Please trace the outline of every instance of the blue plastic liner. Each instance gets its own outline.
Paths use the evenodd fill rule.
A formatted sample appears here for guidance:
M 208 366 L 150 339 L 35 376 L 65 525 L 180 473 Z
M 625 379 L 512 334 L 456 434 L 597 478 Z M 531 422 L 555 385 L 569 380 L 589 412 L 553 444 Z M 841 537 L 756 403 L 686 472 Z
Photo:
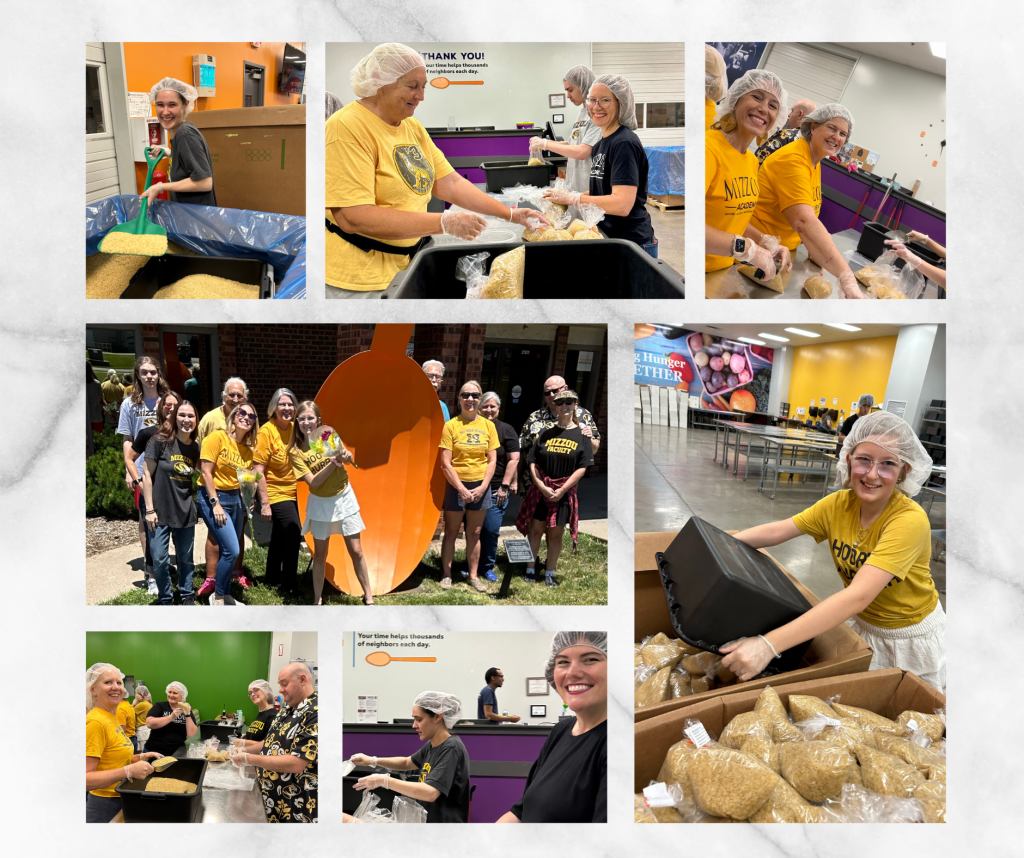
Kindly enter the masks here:
M 185 204 L 156 200 L 149 210 L 150 218 L 165 229 L 170 240 L 203 256 L 257 259 L 270 263 L 274 269 L 275 280 L 280 284 L 277 297 L 305 297 L 305 263 L 306 219 L 299 216 Z M 97 253 L 100 241 L 113 226 L 129 221 L 139 214 L 141 197 L 121 194 L 86 205 L 86 256 Z
M 659 195 L 671 194 L 685 196 L 685 146 L 666 146 L 662 147 L 644 146 L 649 161 L 648 184 L 648 193 Z

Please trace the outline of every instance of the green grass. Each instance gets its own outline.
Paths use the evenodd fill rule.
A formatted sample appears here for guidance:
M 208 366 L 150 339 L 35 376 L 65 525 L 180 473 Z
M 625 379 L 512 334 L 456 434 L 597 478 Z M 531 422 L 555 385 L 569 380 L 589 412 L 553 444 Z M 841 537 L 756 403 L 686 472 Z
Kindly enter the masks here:
M 555 588 L 545 587 L 541 572 L 539 583 L 527 584 L 523 578 L 523 564 L 516 564 L 508 598 L 502 601 L 497 598 L 500 582 L 508 564 L 504 551 L 500 547 L 495 571 L 500 581 L 486 583 L 490 592 L 486 594 L 473 590 L 458 572 L 466 567 L 464 551 L 456 552 L 452 589 L 443 591 L 440 586 L 440 555 L 436 552 L 429 553 L 396 593 L 374 597 L 378 605 L 607 605 L 607 545 L 581 532 L 577 555 L 570 554 L 571 542 L 568 538 L 560 559 Z M 255 584 L 245 591 L 235 582 L 230 593 L 237 601 L 258 606 L 312 604 L 312 574 L 305 571 L 309 562 L 309 554 L 304 548 L 300 551 L 298 585 L 300 593 L 298 597 L 286 596 L 265 585 L 266 547 L 256 546 L 245 550 L 243 565 L 244 572 Z M 134 588 L 100 605 L 155 605 L 159 601 L 142 590 Z M 325 589 L 324 602 L 331 605 L 362 605 L 361 598 L 337 592 L 328 585 Z M 194 588 L 197 592 L 205 577 L 205 565 L 200 564 L 195 571 Z M 208 597 L 204 596 L 196 605 L 207 605 Z

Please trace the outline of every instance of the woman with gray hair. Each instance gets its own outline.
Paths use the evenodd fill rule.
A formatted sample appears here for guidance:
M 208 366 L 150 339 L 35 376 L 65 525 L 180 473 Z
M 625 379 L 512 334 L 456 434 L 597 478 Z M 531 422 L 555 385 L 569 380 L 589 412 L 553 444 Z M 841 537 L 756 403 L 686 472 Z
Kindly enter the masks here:
M 517 479 L 520 448 L 518 435 L 513 427 L 497 418 L 502 404 L 500 398 L 494 390 L 483 393 L 478 407 L 480 414 L 494 424 L 498 437 L 499 445 L 496 451 L 496 467 L 490 482 L 491 502 L 484 519 L 480 539 L 480 573 L 486 581 L 497 581 L 494 570 L 497 554 L 499 532 L 509 498 L 517 493 L 518 488 Z
M 167 701 L 153 704 L 146 718 L 146 725 L 151 731 L 147 746 L 163 755 L 172 755 L 185 744 L 187 738 L 194 736 L 198 729 L 196 714 L 186 700 L 189 691 L 181 682 L 173 681 L 166 688 Z
M 272 687 L 267 680 L 259 679 L 249 683 L 248 696 L 258 710 L 258 715 L 250 724 L 244 737 L 232 743 L 246 751 L 256 750 L 256 745 L 263 742 L 277 714 L 274 704 L 274 695 Z M 254 743 L 251 747 L 249 742 Z
M 587 65 L 576 65 L 563 76 L 563 88 L 570 102 L 581 109 L 570 133 L 568 142 L 548 140 L 540 137 L 530 138 L 530 155 L 546 150 L 569 158 L 566 167 L 566 181 L 570 190 L 580 192 L 589 191 L 593 147 L 601 140 L 602 132 L 591 119 L 585 101 L 595 78 L 594 72 Z
M 852 134 L 854 121 L 850 112 L 837 102 L 819 107 L 802 119 L 799 139 L 767 156 L 761 165 L 758 174 L 759 195 L 749 226 L 759 234 L 778 236 L 782 246 L 793 253 L 802 242 L 806 247 L 810 260 L 836 277 L 845 298 L 864 298 L 853 274 L 825 226 L 819 220 L 822 201 L 821 184 L 821 160 L 837 155 Z
M 288 450 L 293 438 L 295 412 L 299 401 L 293 392 L 286 388 L 279 388 L 271 397 L 267 410 L 267 421 L 260 428 L 253 458 L 255 470 L 266 477 L 259 482 L 262 520 L 273 522 L 267 556 L 265 582 L 267 586 L 276 587 L 291 595 L 297 595 L 297 571 L 302 525 L 298 510 L 295 474 Z
M 648 177 L 648 160 L 642 143 L 636 133 L 635 101 L 628 79 L 619 75 L 600 75 L 595 78 L 585 102 L 591 119 L 603 135 L 591 151 L 592 164 L 588 190 L 584 192 L 553 188 L 545 191 L 545 197 L 558 204 L 578 206 L 582 203 L 595 204 L 606 212 L 601 228 L 608 237 L 628 240 L 640 245 L 654 259 L 658 256 L 657 244 L 650 216 L 646 209 Z

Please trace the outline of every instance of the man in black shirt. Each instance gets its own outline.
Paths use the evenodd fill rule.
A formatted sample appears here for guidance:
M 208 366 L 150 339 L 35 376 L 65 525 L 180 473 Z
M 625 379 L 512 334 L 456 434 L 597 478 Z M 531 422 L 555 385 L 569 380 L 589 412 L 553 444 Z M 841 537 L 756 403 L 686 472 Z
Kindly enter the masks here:
M 836 452 L 840 454 L 846 437 L 850 432 L 859 417 L 867 416 L 870 412 L 875 403 L 873 395 L 868 393 L 862 395 L 858 401 L 858 407 L 857 412 L 846 419 L 843 423 L 838 434 Z

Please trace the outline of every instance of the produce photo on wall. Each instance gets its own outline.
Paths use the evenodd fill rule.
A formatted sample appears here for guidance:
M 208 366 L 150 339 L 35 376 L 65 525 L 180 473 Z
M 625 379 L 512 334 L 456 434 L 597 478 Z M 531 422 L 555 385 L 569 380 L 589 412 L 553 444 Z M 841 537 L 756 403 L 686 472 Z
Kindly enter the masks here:
M 86 42 L 86 297 L 93 299 L 213 299 L 303 298 L 305 294 L 305 42 Z
M 634 335 L 634 384 L 670 388 L 687 395 L 689 408 L 712 411 L 765 413 L 768 407 L 774 350 L 766 345 L 752 344 L 676 326 L 656 324 L 636 324 Z
M 327 298 L 476 299 L 565 298 L 681 298 L 684 290 L 685 160 L 684 43 L 560 42 L 526 43 L 465 42 L 347 43 L 326 43 L 325 216 Z
M 372 325 L 150 324 L 87 326 L 86 596 L 88 604 L 207 606 L 307 604 L 604 604 L 607 600 L 607 330 L 605 325 Z
M 872 43 L 705 43 L 705 294 L 707 298 L 908 299 L 946 298 L 946 43 L 921 41 Z

